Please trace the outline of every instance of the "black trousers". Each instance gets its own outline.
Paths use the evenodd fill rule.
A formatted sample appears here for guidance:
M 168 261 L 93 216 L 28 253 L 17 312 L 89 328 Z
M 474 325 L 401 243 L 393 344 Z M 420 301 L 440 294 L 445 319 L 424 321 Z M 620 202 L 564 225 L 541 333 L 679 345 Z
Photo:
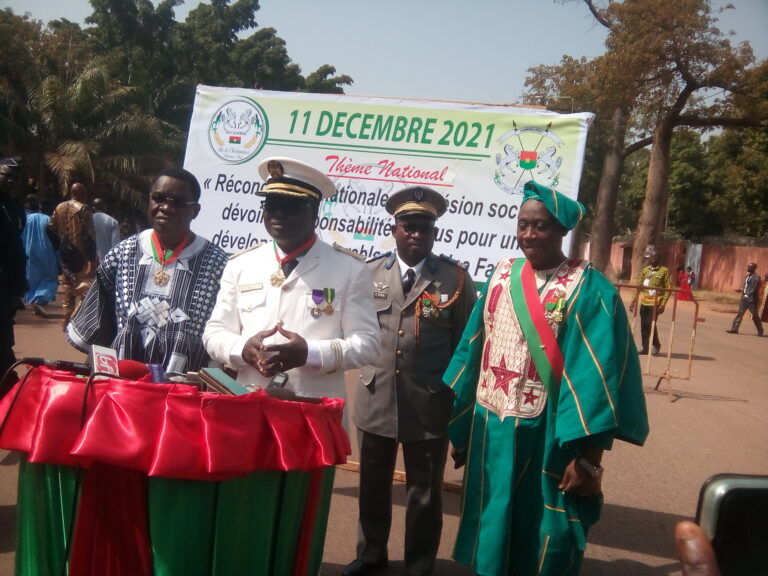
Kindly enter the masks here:
M 654 312 L 655 307 L 640 305 L 639 316 L 640 314 L 641 337 L 642 350 L 647 350 L 649 346 L 649 339 Z M 658 333 L 658 329 L 654 326 L 653 337 L 653 346 L 661 347 Z
M 737 314 L 733 321 L 731 330 L 738 331 L 740 325 L 744 315 L 748 309 L 751 314 L 754 324 L 757 330 L 757 334 L 763 335 L 763 329 L 759 314 L 757 312 L 756 298 L 754 296 L 750 298 L 742 298 L 740 304 Z
M 447 437 L 435 439 L 402 443 L 406 477 L 405 564 L 407 574 L 411 576 L 431 575 L 439 546 L 442 527 L 442 482 L 448 446 Z M 394 439 L 361 431 L 360 450 L 360 483 L 357 558 L 363 562 L 373 563 L 387 558 L 387 545 L 391 527 L 392 511 L 392 483 L 397 454 L 398 442 Z

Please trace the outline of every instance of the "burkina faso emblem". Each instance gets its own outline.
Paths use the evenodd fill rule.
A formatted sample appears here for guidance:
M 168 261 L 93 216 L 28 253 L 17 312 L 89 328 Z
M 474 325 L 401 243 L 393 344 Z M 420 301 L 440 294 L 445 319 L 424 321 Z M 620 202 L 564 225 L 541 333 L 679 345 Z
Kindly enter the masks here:
M 560 150 L 563 145 L 562 139 L 551 130 L 551 121 L 545 128 L 533 127 L 519 128 L 513 120 L 513 128 L 499 137 L 496 141 L 503 150 L 495 155 L 496 168 L 494 178 L 496 185 L 507 193 L 522 193 L 525 182 L 534 180 L 552 188 L 556 188 L 560 178 L 560 170 L 563 160 Z

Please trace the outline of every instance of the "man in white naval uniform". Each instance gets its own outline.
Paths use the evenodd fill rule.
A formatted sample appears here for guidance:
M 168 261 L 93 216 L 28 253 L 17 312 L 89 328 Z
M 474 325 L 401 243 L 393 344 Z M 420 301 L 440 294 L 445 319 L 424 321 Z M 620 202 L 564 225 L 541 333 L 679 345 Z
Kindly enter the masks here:
M 344 371 L 371 363 L 378 355 L 380 343 L 379 329 L 370 288 L 372 284 L 370 272 L 365 264 L 345 251 L 334 248 L 316 237 L 314 227 L 321 200 L 336 194 L 335 185 L 324 173 L 309 165 L 292 159 L 275 157 L 263 160 L 257 170 L 266 183 L 259 195 L 264 196 L 264 224 L 273 241 L 232 257 L 224 270 L 215 307 L 203 335 L 205 347 L 211 356 L 237 370 L 239 382 L 248 388 L 266 387 L 277 372 L 286 372 L 290 378 L 286 387 L 298 392 L 345 399 Z

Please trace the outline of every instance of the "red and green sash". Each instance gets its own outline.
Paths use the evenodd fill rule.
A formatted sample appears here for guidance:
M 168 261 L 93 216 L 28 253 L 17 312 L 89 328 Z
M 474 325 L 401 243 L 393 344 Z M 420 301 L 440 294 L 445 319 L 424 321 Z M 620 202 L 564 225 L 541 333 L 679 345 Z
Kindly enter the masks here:
M 527 259 L 519 258 L 512 261 L 511 276 L 520 278 L 520 282 L 510 281 L 510 295 L 518 322 L 543 385 L 549 395 L 556 401 L 564 365 L 564 358 L 557 342 L 556 335 L 545 316 L 532 267 Z

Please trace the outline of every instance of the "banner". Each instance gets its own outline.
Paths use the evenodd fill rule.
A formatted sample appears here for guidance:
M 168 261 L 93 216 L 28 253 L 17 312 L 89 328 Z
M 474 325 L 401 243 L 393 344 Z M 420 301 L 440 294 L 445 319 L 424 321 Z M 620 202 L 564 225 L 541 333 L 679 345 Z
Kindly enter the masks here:
M 439 219 L 434 252 L 452 257 L 462 263 L 474 279 L 483 282 L 499 259 L 521 255 L 515 232 L 524 182 L 535 180 L 575 199 L 582 167 L 587 130 L 594 116 L 590 112 L 563 115 L 541 109 L 435 101 L 419 101 L 198 86 L 184 166 L 196 175 L 202 185 L 202 210 L 192 229 L 231 254 L 269 240 L 263 224 L 262 198 L 257 195 L 263 185 L 256 168 L 261 159 L 274 155 L 295 158 L 320 168 L 336 183 L 338 195 L 321 203 L 317 232 L 324 241 L 340 244 L 370 258 L 396 247 L 390 229 L 392 218 L 383 208 L 390 194 L 406 186 L 427 185 L 445 195 L 449 211 Z M 563 246 L 567 252 L 570 235 Z

